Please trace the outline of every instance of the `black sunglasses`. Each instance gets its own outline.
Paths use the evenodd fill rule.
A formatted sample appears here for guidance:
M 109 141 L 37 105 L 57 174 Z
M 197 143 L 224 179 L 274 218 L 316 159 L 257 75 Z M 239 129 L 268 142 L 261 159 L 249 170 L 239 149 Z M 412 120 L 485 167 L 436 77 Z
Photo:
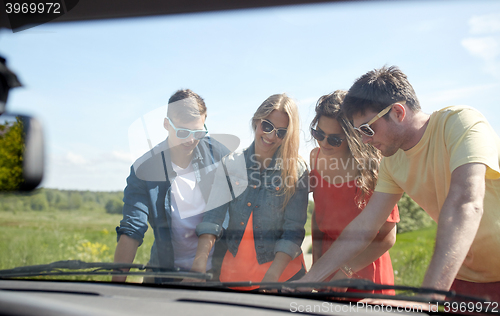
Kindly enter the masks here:
M 271 133 L 276 130 L 276 136 L 281 139 L 282 139 L 285 137 L 287 130 L 286 128 L 276 128 L 270 121 L 265 119 L 261 119 L 261 128 L 263 132 L 267 134 Z
M 327 136 L 327 143 L 334 147 L 340 147 L 344 139 L 341 138 L 332 134 L 328 135 L 328 136 L 322 131 L 315 130 L 314 128 L 311 128 L 311 133 L 314 138 L 318 141 L 323 141 L 325 138 Z

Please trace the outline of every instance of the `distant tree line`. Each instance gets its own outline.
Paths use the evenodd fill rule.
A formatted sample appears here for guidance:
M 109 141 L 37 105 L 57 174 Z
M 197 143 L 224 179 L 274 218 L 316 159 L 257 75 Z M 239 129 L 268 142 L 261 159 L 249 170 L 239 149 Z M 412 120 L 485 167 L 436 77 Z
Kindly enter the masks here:
M 12 212 L 23 211 L 47 211 L 51 210 L 66 211 L 89 210 L 101 210 L 110 213 L 118 214 L 122 212 L 123 202 L 123 191 L 113 192 L 100 192 L 86 191 L 64 190 L 40 188 L 28 194 L 10 193 L 6 193 L 0 194 L 0 211 L 8 211 Z

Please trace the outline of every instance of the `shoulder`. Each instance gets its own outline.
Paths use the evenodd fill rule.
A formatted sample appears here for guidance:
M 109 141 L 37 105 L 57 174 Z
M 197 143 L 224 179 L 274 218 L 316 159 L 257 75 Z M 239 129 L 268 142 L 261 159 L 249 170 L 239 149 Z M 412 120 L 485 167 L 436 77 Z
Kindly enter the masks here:
M 168 145 L 167 140 L 164 140 L 151 149 L 147 151 L 141 156 L 135 160 L 133 164 L 135 166 L 134 167 L 144 164 L 142 163 L 147 163 L 155 159 L 162 151 L 168 150 Z
M 220 142 L 213 138 L 214 137 L 207 136 L 200 140 L 198 146 L 206 151 L 206 150 L 210 150 L 210 146 L 213 153 L 214 155 L 221 156 L 221 157 L 226 155 L 230 153 L 229 149 L 224 145 Z
M 480 112 L 476 109 L 470 106 L 463 105 L 459 105 L 457 106 L 449 106 L 441 109 L 435 112 L 435 113 L 439 113 L 442 115 L 459 115 L 462 113 L 475 113 L 480 114 Z
M 247 158 L 245 152 L 246 154 L 246 149 L 242 150 L 238 150 L 233 152 L 231 152 L 222 158 L 223 163 L 229 168 L 232 169 L 237 168 L 246 170 L 246 164 L 247 164 L 246 160 Z
M 168 149 L 167 141 L 166 140 L 156 145 L 154 148 L 153 148 L 145 153 L 134 162 L 131 169 L 131 178 L 136 177 L 140 180 L 149 181 L 166 181 L 166 175 L 164 171 L 164 166 L 162 152 Z
M 486 118 L 476 109 L 471 107 L 465 106 L 449 106 L 435 112 L 431 115 L 431 124 L 438 126 L 447 126 L 452 125 L 465 126 L 472 125 L 478 122 L 486 122 Z
M 304 173 L 308 173 L 307 163 L 306 162 L 303 158 L 299 156 L 297 162 L 297 169 L 298 175 L 299 177 L 303 175 Z
M 233 152 L 231 152 L 228 154 L 223 158 L 225 162 L 239 160 L 243 159 L 244 161 L 246 158 L 246 149 L 242 150 L 238 150 Z
M 319 147 L 315 147 L 317 148 L 312 149 L 310 153 L 310 163 L 311 169 L 314 169 L 315 165 L 315 161 L 319 153 Z
M 493 139 L 496 134 L 484 115 L 475 108 L 464 106 L 450 106 L 435 112 L 431 115 L 428 128 L 429 130 L 429 137 L 435 141 L 444 141 L 447 145 L 459 144 L 469 137 L 480 140 L 484 138 L 481 142 L 488 141 L 492 143 L 497 141 Z

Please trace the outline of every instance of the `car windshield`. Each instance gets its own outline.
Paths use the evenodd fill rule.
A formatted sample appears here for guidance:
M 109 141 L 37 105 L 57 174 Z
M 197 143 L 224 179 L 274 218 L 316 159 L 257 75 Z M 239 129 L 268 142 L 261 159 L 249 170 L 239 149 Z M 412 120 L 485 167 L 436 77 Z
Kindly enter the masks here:
M 353 191 L 336 193 L 353 200 L 330 216 L 339 200 L 328 200 L 334 193 L 314 193 L 311 170 L 320 168 L 322 158 L 355 139 L 367 141 L 372 131 L 375 150 L 389 150 L 375 137 L 381 134 L 386 117 L 360 128 L 361 134 L 352 134 L 327 120 L 333 117 L 316 118 L 320 98 L 339 90 L 348 90 L 365 72 L 395 65 L 408 76 L 424 113 L 430 114 L 447 106 L 469 105 L 485 115 L 494 132 L 500 133 L 500 117 L 497 110 L 500 72 L 500 3 L 491 1 L 418 1 L 340 2 L 187 14 L 75 22 L 47 23 L 18 32 L 0 30 L 0 53 L 24 86 L 10 92 L 7 108 L 10 112 L 31 114 L 42 122 L 46 144 L 46 171 L 41 185 L 31 193 L 3 193 L 0 197 L 0 270 L 69 260 L 104 263 L 125 262 L 148 266 L 149 275 L 128 275 L 125 282 L 194 283 L 199 275 L 157 275 L 153 272 L 189 272 L 201 245 L 201 236 L 207 236 L 204 268 L 193 271 L 209 273 L 224 282 L 279 282 L 300 279 L 323 254 L 353 218 L 346 217 L 350 207 L 357 207 Z M 388 248 L 381 278 L 390 278 L 395 285 L 421 287 L 435 248 L 438 213 L 424 210 L 404 193 L 387 221 L 390 232 L 397 226 L 396 242 Z M 337 189 L 357 179 L 353 156 L 348 157 L 315 178 Z M 385 284 L 381 279 L 365 277 L 362 271 L 347 261 L 333 275 L 333 280 L 355 277 Z M 43 278 L 122 282 L 125 276 L 62 275 Z M 118 255 L 117 237 L 132 244 Z M 353 125 L 368 123 L 375 113 L 365 119 L 354 116 Z M 255 272 L 252 267 L 266 265 L 265 270 Z M 319 232 L 318 243 L 313 243 L 314 230 Z M 387 115 L 397 115 L 397 104 Z M 349 180 L 341 171 L 353 171 Z M 216 247 L 222 239 L 225 243 L 221 251 Z M 403 293 L 399 291 L 380 292 L 374 294 Z M 259 286 L 234 288 L 249 290 Z

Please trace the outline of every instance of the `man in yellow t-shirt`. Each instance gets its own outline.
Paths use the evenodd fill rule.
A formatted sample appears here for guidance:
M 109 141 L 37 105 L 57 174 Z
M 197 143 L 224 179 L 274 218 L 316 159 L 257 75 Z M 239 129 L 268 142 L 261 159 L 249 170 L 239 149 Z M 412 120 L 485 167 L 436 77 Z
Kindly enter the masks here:
M 335 244 L 311 269 L 301 281 L 320 281 L 361 252 L 372 241 L 404 191 L 427 212 L 438 224 L 434 253 L 425 276 L 422 286 L 442 290 L 454 290 L 458 293 L 483 297 L 495 301 L 500 301 L 500 140 L 486 120 L 478 111 L 468 107 L 448 107 L 429 115 L 422 112 L 414 91 L 406 76 L 399 68 L 392 66 L 373 70 L 358 78 L 345 97 L 342 109 L 353 121 L 354 126 L 364 141 L 379 149 L 384 157 L 380 167 L 378 182 L 374 193 L 364 210 L 344 231 Z

